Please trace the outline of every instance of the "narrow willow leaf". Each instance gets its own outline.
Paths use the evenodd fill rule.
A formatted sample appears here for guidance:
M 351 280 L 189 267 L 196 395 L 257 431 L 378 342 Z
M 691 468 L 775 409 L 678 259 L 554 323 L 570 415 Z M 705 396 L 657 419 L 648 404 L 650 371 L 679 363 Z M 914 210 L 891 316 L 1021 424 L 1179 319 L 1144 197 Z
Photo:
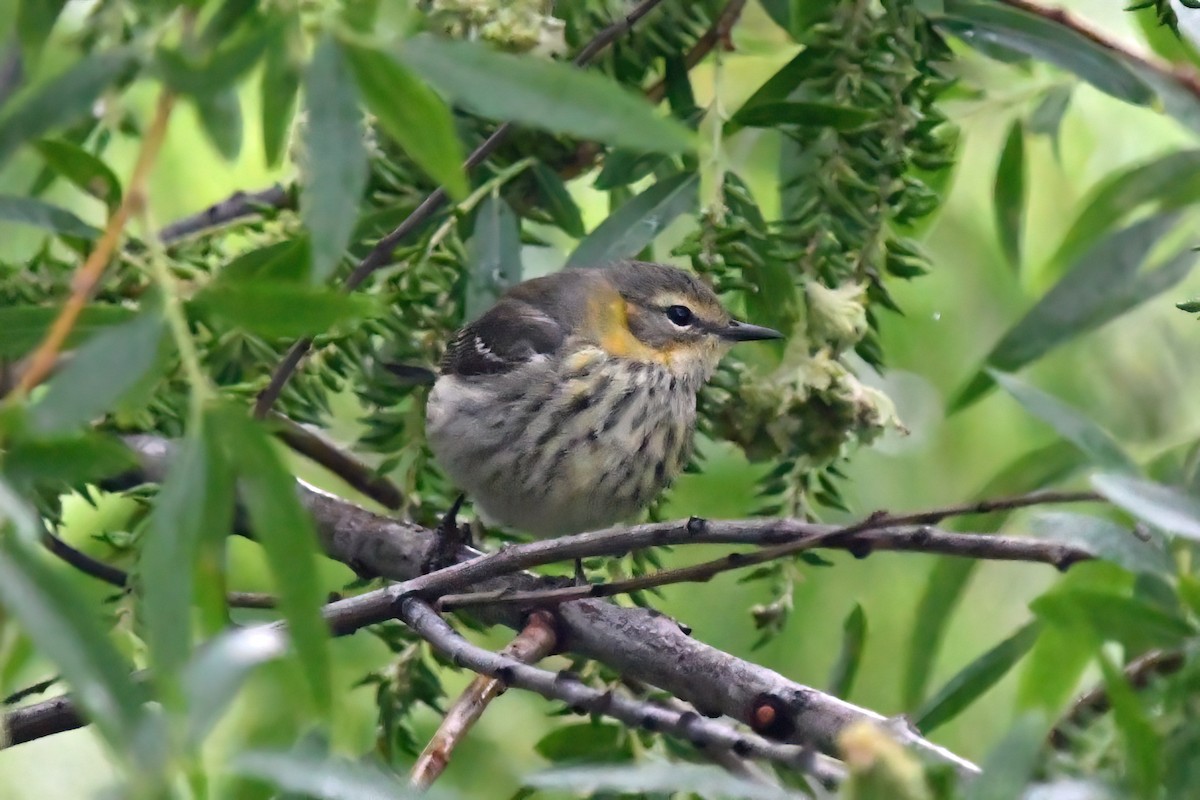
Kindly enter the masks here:
M 522 273 L 521 245 L 519 221 L 506 201 L 496 195 L 488 195 L 476 210 L 474 227 L 470 243 L 470 263 L 465 275 L 465 320 L 473 320 L 490 307 L 504 290 L 520 282 Z
M 129 752 L 140 721 L 142 696 L 131 677 L 131 667 L 120 657 L 101 624 L 98 609 L 61 575 L 47 566 L 32 547 L 11 536 L 0 534 L 0 603 L 33 641 L 36 647 L 64 677 L 76 700 L 104 738 L 116 752 Z
M 86 56 L 53 79 L 25 94 L 19 100 L 9 104 L 0 115 L 0 166 L 4 163 L 22 143 L 42 136 L 53 129 L 69 124 L 90 113 L 96 100 L 105 90 L 131 73 L 138 60 L 132 50 L 119 49 Z
M 1097 424 L 1083 415 L 1079 411 L 1012 375 L 994 371 L 988 371 L 992 378 L 1003 389 L 1015 398 L 1026 411 L 1050 425 L 1059 435 L 1079 448 L 1096 466 L 1130 474 L 1139 473 L 1137 465 L 1111 436 Z
M 1177 488 L 1125 475 L 1111 474 L 1099 474 L 1092 477 L 1092 484 L 1097 491 L 1111 502 L 1123 508 L 1136 517 L 1165 531 L 1200 541 L 1200 499 Z
M 208 139 L 220 155 L 227 161 L 235 161 L 240 154 L 243 140 L 243 120 L 238 92 L 234 86 L 214 93 L 198 96 L 193 99 L 201 125 Z
M 527 785 L 544 790 L 557 790 L 570 796 L 603 797 L 669 797 L 679 796 L 696 797 L 704 800 L 794 800 L 802 795 L 773 786 L 756 782 L 728 773 L 713 765 L 646 761 L 642 763 L 611 765 L 584 765 L 557 767 L 529 776 L 526 780 Z
M 1160 214 L 1134 224 L 1107 237 L 1097 244 L 1000 339 L 986 359 L 985 365 L 1006 372 L 1014 372 L 1075 337 L 1098 328 L 1181 281 L 1195 265 L 1196 252 L 1184 250 L 1155 269 L 1139 274 L 1139 270 L 1152 249 L 1178 219 L 1175 214 Z M 951 411 L 958 411 L 970 405 L 995 386 L 991 376 L 981 369 L 951 403 Z
M 236 284 L 246 282 L 284 282 L 299 283 L 306 279 L 311 265 L 311 250 L 307 236 L 301 235 L 296 238 L 274 243 L 243 253 L 227 263 L 221 269 L 216 280 L 220 284 Z
M 786 100 L 805 78 L 811 75 L 816 63 L 813 50 L 806 48 L 795 56 L 753 93 L 725 125 L 723 133 L 729 136 L 744 126 L 738 119 L 742 114 L 751 113 L 758 107 Z
M 188 737 L 193 746 L 200 745 L 232 704 L 243 684 L 257 666 L 280 657 L 286 653 L 286 638 L 280 631 L 264 626 L 253 626 L 225 631 L 199 649 L 188 664 L 184 673 L 182 685 L 188 712 Z
M 327 647 L 328 629 L 320 613 L 325 598 L 317 573 L 317 537 L 310 517 L 300 505 L 293 476 L 288 473 L 261 427 L 236 410 L 223 408 L 217 425 L 238 476 L 239 495 L 244 502 L 252 528 L 263 549 L 275 582 L 281 612 L 288 625 L 288 631 L 318 709 L 327 714 L 331 704 L 330 667 Z
M 275 166 L 282 156 L 295 113 L 296 103 L 302 72 L 300 56 L 302 36 L 297 19 L 292 19 L 287 26 L 281 26 L 274 31 L 274 39 L 268 47 L 259 88 L 261 113 L 260 120 L 262 131 L 264 158 L 268 166 Z
M 36 485 L 45 485 L 57 488 L 76 486 L 135 467 L 136 463 L 128 448 L 115 438 L 100 434 L 89 432 L 84 434 L 43 438 L 18 438 L 8 442 L 4 462 L 4 474 L 18 491 L 27 492 Z
M 1029 119 L 1029 130 L 1032 135 L 1046 135 L 1050 139 L 1055 158 L 1061 161 L 1061 127 L 1073 93 L 1073 86 L 1068 84 L 1051 86 L 1031 113 Z
M 923 699 L 952 614 L 956 610 L 979 563 L 975 560 L 941 557 L 935 563 L 917 609 L 902 684 L 903 708 L 915 710 Z M 1056 482 L 1085 464 L 1077 448 L 1064 442 L 1057 442 L 1020 456 L 991 479 L 975 496 L 981 498 L 1024 493 Z M 993 517 L 990 524 L 1001 525 L 1006 515 L 1001 515 L 999 519 Z
M 784 101 L 758 104 L 739 111 L 733 119 L 742 127 L 756 127 L 773 128 L 783 125 L 794 125 L 826 127 L 844 131 L 857 129 L 872 120 L 871 113 L 862 109 L 820 102 L 804 101 Z
M 468 183 L 463 167 L 464 155 L 451 112 L 440 97 L 391 56 L 365 47 L 348 46 L 345 51 L 364 99 L 381 126 L 419 166 L 456 200 L 462 200 L 468 192 Z
M 208 314 L 214 315 L 233 325 L 269 338 L 291 338 L 321 333 L 334 326 L 365 317 L 377 307 L 373 298 L 360 295 L 350 295 L 330 289 L 291 282 L 254 280 L 241 282 L 218 281 L 209 285 L 193 299 L 194 305 Z
M 307 117 L 304 129 L 304 165 L 300 202 L 301 217 L 311 236 L 314 283 L 323 283 L 336 268 L 344 253 L 354 228 L 367 179 L 368 163 L 363 138 L 362 117 L 358 107 L 356 87 L 336 41 L 327 34 L 319 41 L 305 77 L 305 105 Z
M 1200 199 L 1200 149 L 1173 151 L 1160 158 L 1144 162 L 1109 174 L 1092 189 L 1083 204 L 1083 208 L 1071 223 L 1056 251 L 1043 271 L 1049 277 L 1056 277 L 1078 261 L 1095 242 L 1140 209 L 1152 203 L 1162 210 L 1182 209 Z
M 16 18 L 16 28 L 18 39 L 26 57 L 30 63 L 36 62 L 44 44 L 51 32 L 63 8 L 66 4 L 65 0 L 20 0 L 17 5 Z
M 860 604 L 855 603 L 854 607 L 843 622 L 843 638 L 838 658 L 832 670 L 829 685 L 831 694 L 844 699 L 848 697 L 853 687 L 861 659 L 867 632 L 867 620 Z
M 949 681 L 916 712 L 913 723 L 923 734 L 927 734 L 954 718 L 1000 681 L 1031 648 L 1037 639 L 1039 627 L 1035 621 L 1026 625 L 969 664 Z
M 235 89 L 240 79 L 260 62 L 267 49 L 275 40 L 275 31 L 282 25 L 278 20 L 244 27 L 245 33 L 226 38 L 196 59 L 175 49 L 159 48 L 154 55 L 154 71 L 177 93 L 196 99 L 209 97 Z
M 620 725 L 609 722 L 594 721 L 555 727 L 535 744 L 535 749 L 539 755 L 552 762 L 584 762 L 595 763 L 616 762 L 627 763 L 633 756 L 631 744 L 625 730 Z
M 78 188 L 104 202 L 111 212 L 121 202 L 122 190 L 119 179 L 104 162 L 75 143 L 62 139 L 43 139 L 34 146 L 49 168 Z
M 1131 572 L 1155 575 L 1168 575 L 1174 572 L 1174 563 L 1163 542 L 1153 537 L 1146 539 L 1126 527 L 1103 518 L 1068 512 L 1042 512 L 1029 521 L 1030 532 L 1039 538 L 1084 549 Z
M 91 420 L 110 410 L 161 362 L 160 355 L 166 332 L 164 319 L 155 309 L 149 309 L 127 322 L 109 328 L 97 334 L 80 347 L 65 368 L 50 380 L 46 393 L 32 407 L 32 420 L 36 429 L 47 432 L 67 430 Z
M 993 208 L 998 235 L 1002 250 L 1011 268 L 1019 271 L 1021 264 L 1021 240 L 1024 222 L 1026 195 L 1026 167 L 1024 153 L 1024 132 L 1021 120 L 1017 119 L 1011 125 L 998 163 L 993 190 Z
M 1139 797 L 1155 797 L 1160 794 L 1164 769 L 1164 747 L 1163 737 L 1157 730 L 1138 695 L 1120 669 L 1101 651 L 1098 657 L 1110 706 L 1124 745 L 1128 773 Z
M 3 334 L 0 338 L 0 359 L 18 359 L 33 350 L 44 338 L 50 326 L 60 313 L 58 307 L 13 305 L 0 308 L 0 330 Z M 65 344 L 68 348 L 104 329 L 131 319 L 135 313 L 125 307 L 104 305 L 90 305 L 83 310 Z
M 1196 627 L 1182 617 L 1163 610 L 1147 602 L 1101 589 L 1082 588 L 1070 590 L 1056 590 L 1043 595 L 1030 604 L 1030 608 L 1044 621 L 1057 627 L 1076 628 L 1088 634 L 1096 645 L 1106 641 L 1116 641 L 1139 652 L 1152 647 L 1174 647 L 1196 633 Z
M 983 771 L 981 775 L 974 778 L 967 787 L 965 797 L 969 800 L 1010 800 L 1021 797 L 1039 761 L 1048 726 L 1041 714 L 1029 713 L 1017 719 L 1013 726 L 989 754 L 982 765 Z
M 556 172 L 539 161 L 532 168 L 541 195 L 542 205 L 548 212 L 554 225 L 573 237 L 580 238 L 584 236 L 585 230 L 581 212 L 563 181 Z
M 58 235 L 77 237 L 90 240 L 100 236 L 100 231 L 86 223 L 70 211 L 34 198 L 8 195 L 0 195 L 0 220 L 39 228 Z
M 566 267 L 591 267 L 604 266 L 637 254 L 678 216 L 695 208 L 698 201 L 699 180 L 697 173 L 681 173 L 659 181 L 622 205 L 581 241 L 567 261 Z
M 233 478 L 213 430 L 218 421 L 206 415 L 200 430 L 193 430 L 178 449 L 155 501 L 139 559 L 139 572 L 143 591 L 141 613 L 156 682 L 166 690 L 163 699 L 168 704 L 178 700 L 177 674 L 189 660 L 192 647 L 192 610 L 195 582 L 193 578 L 202 540 L 207 536 L 222 537 L 229 529 L 233 511 Z
M 261 781 L 283 792 L 321 800 L 402 800 L 421 797 L 417 790 L 409 788 L 407 781 L 372 765 L 352 762 L 337 757 L 324 757 L 301 751 L 291 752 L 251 751 L 238 754 L 227 767 L 232 773 Z
M 1013 49 L 1072 72 L 1098 89 L 1128 103 L 1145 106 L 1154 102 L 1155 94 L 1118 54 L 1055 22 L 1014 8 L 975 0 L 945 0 L 945 15 L 938 22 L 972 46 L 981 41 Z
M 500 53 L 482 43 L 443 40 L 424 36 L 405 41 L 399 57 L 455 102 L 485 117 L 517 122 L 532 127 L 632 149 L 653 152 L 688 152 L 696 149 L 695 134 L 675 120 L 659 116 L 645 99 L 636 95 L 607 77 L 541 58 Z

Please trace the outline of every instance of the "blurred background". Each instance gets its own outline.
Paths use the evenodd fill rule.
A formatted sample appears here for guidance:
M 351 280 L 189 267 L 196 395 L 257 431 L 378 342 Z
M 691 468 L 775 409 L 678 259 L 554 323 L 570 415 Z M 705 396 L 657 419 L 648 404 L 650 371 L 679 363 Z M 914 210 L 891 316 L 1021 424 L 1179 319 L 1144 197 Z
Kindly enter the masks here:
M 909 434 L 890 434 L 850 459 L 844 497 L 855 518 L 877 509 L 904 511 L 969 500 L 1015 459 L 1057 439 L 1050 429 L 1024 413 L 1009 395 L 996 392 L 959 414 L 946 416 L 947 401 L 977 369 L 996 339 L 1023 314 L 1048 285 L 1038 266 L 1049 258 L 1090 187 L 1114 169 L 1192 145 L 1194 134 L 1166 115 L 1121 103 L 1081 83 L 1070 100 L 1057 155 L 1048 137 L 1029 137 L 1026 147 L 1029 196 L 1024 245 L 1028 267 L 1019 275 L 1006 263 L 996 236 L 991 202 L 997 164 L 1009 121 L 1029 110 L 1039 90 L 1065 78 L 1042 63 L 1018 69 L 966 54 L 953 65 L 966 88 L 987 88 L 985 99 L 962 90 L 944 106 L 962 132 L 962 147 L 943 208 L 922 239 L 935 267 L 927 277 L 889 284 L 905 315 L 887 315 L 881 326 L 889 367 L 881 376 L 864 367 L 863 379 L 891 395 Z M 824 688 L 841 644 L 843 619 L 859 603 L 869 626 L 864 657 L 850 700 L 888 715 L 902 712 L 901 685 L 918 606 L 935 558 L 912 554 L 879 553 L 862 560 L 832 552 L 831 567 L 802 566 L 794 597 L 795 610 L 783 633 L 760 649 L 748 608 L 765 599 L 763 586 L 739 584 L 736 572 L 703 584 L 668 587 L 655 605 L 693 627 L 695 636 L 712 645 L 758 661 L 797 681 Z M 1200 295 L 1200 274 L 1099 331 L 1061 347 L 1023 377 L 1083 410 L 1144 461 L 1200 434 L 1199 327 L 1174 304 Z M 258 189 L 291 174 L 264 170 L 256 126 L 256 92 L 243 96 L 247 143 L 236 163 L 225 162 L 202 135 L 190 105 L 177 110 L 150 192 L 152 217 L 160 225 L 201 209 L 239 189 Z M 519 776 L 545 764 L 533 746 L 559 721 L 546 715 L 549 703 L 511 691 L 484 717 L 443 779 L 473 797 L 508 797 L 519 785 Z M 1028 620 L 1027 601 L 1059 577 L 1050 567 L 985 562 L 978 567 L 950 624 L 929 685 L 934 687 Z M 0 798 L 7 800 L 81 796 L 104 786 L 111 771 L 93 734 L 84 729 L 0 753 Z M 726 108 L 735 108 L 796 51 L 754 2 L 735 31 L 736 52 L 723 55 L 718 77 L 710 63 L 693 73 L 701 107 L 716 93 Z M 350 686 L 365 670 L 384 668 L 389 654 L 378 641 L 363 633 L 333 642 L 340 699 L 334 749 L 352 755 L 371 749 L 376 723 L 373 689 Z M 710 448 L 706 474 L 685 476 L 669 496 L 668 516 L 740 517 L 752 510 L 755 472 L 731 447 Z M 977 704 L 931 737 L 968 758 L 979 759 L 1009 726 L 1022 675 L 1018 668 Z M 298 678 L 278 663 L 262 669 L 224 726 L 230 732 L 248 726 L 293 740 L 290 713 Z M 739 164 L 768 215 L 773 213 L 776 146 L 769 138 L 747 129 L 730 141 L 723 156 Z M 1146 49 L 1120 5 L 1100 0 L 1069 0 L 1062 5 L 1139 50 Z M 92 531 L 119 523 L 122 507 L 72 501 L 68 517 L 73 540 L 86 548 Z M 267 578 L 253 548 L 237 541 L 235 579 L 245 590 L 265 587 Z M 585 176 L 571 184 L 590 229 L 607 214 L 607 205 Z M 0 172 L 0 191 L 17 192 L 31 180 L 37 164 L 16 159 Z M 36 243 L 39 234 L 4 225 L 0 251 L 11 260 Z M 52 668 L 34 656 L 3 681 L 10 688 L 46 678 Z M 331 435 L 352 444 L 359 410 L 347 396 Z M 526 248 L 530 272 L 557 268 L 567 249 Z M 47 198 L 98 224 L 96 208 L 62 188 Z M 118 175 L 128 175 L 135 149 L 131 141 L 110 148 L 108 158 Z M 301 474 L 338 492 L 346 487 L 303 463 Z M 432 734 L 439 716 L 425 707 L 415 712 L 422 734 Z M 342 566 L 326 565 L 331 590 L 353 578 Z M 677 223 L 657 241 L 661 254 L 682 237 Z M 80 577 L 79 582 L 99 603 L 106 590 Z M 506 631 L 479 635 L 488 646 L 501 647 Z M 1006 528 L 1021 532 L 1027 517 L 1016 514 Z M 53 40 L 42 68 L 54 70 Z M 216 750 L 236 742 L 218 737 Z M 26 645 L 0 640 L 0 649 Z M 711 555 L 690 550 L 688 560 Z

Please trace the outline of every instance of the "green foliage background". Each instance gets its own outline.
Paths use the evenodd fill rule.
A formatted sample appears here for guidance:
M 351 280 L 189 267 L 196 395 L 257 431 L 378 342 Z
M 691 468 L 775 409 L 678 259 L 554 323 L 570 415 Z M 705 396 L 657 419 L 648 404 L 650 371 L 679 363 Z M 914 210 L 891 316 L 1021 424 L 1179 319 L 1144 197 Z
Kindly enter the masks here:
M 877 343 L 889 366 L 882 377 L 864 377 L 892 398 L 909 435 L 890 431 L 853 454 L 838 485 L 851 514 L 823 509 L 825 519 L 853 518 L 877 509 L 914 510 L 971 498 L 1019 458 L 1061 440 L 1053 429 L 1026 413 L 1008 392 L 994 392 L 952 416 L 946 412 L 997 341 L 1061 275 L 1054 253 L 1092 187 L 1130 165 L 1195 145 L 1196 133 L 1170 116 L 1121 102 L 1044 63 L 1003 66 L 955 45 L 954 71 L 962 80 L 940 107 L 961 130 L 960 149 L 937 216 L 916 233 L 933 269 L 913 282 L 889 281 L 888 289 L 904 315 L 881 312 Z M 841 553 L 828 555 L 833 567 L 801 566 L 793 591 L 794 612 L 764 644 L 747 609 L 777 600 L 769 582 L 740 582 L 736 573 L 703 584 L 668 587 L 653 605 L 693 626 L 698 639 L 753 659 L 799 682 L 825 688 L 842 643 L 844 618 L 861 605 L 868 629 L 862 663 L 848 699 L 888 715 L 914 711 L 905 685 L 921 597 L 939 560 L 915 554 L 879 553 L 861 561 Z M 1056 349 L 1021 376 L 1102 424 L 1139 462 L 1149 462 L 1200 438 L 1199 328 L 1174 305 L 1200 294 L 1200 279 L 1192 277 L 1113 323 Z M 226 161 L 203 133 L 196 108 L 185 102 L 177 111 L 150 187 L 150 215 L 159 225 L 191 213 L 232 193 L 292 176 L 291 167 L 267 168 L 261 151 L 257 92 L 249 80 L 240 90 L 245 142 L 237 158 Z M 1075 586 L 1122 586 L 1128 577 L 1108 564 L 1080 564 L 1064 580 L 1046 566 L 1010 563 L 980 563 L 948 625 L 925 688 L 926 695 L 1031 618 L 1028 603 L 1060 579 Z M 472 797 L 509 797 L 523 776 L 547 764 L 536 745 L 560 720 L 545 715 L 549 703 L 509 691 L 465 743 L 444 781 Z M 93 733 L 80 730 L 0 753 L 0 798 L 79 797 L 109 784 L 116 773 Z M 695 104 L 704 109 L 715 94 L 725 109 L 736 109 L 797 51 L 758 3 L 750 3 L 734 33 L 737 50 L 694 70 Z M 290 745 L 300 733 L 302 678 L 291 661 L 260 668 L 205 755 L 216 765 L 252 730 L 255 741 Z M 997 165 L 1015 119 L 1028 120 L 1049 87 L 1076 83 L 1058 138 L 1030 132 L 1023 138 L 1026 202 L 1018 272 L 1011 264 L 994 225 Z M 741 518 L 761 508 L 757 487 L 768 467 L 750 464 L 727 444 L 707 447 L 704 471 L 684 477 L 657 514 Z M 376 702 L 371 686 L 352 687 L 366 672 L 385 668 L 391 655 L 379 640 L 362 633 L 331 643 L 337 712 L 331 738 L 335 751 L 354 755 L 372 749 L 376 734 Z M 1026 662 L 932 738 L 968 758 L 983 760 L 1019 716 L 1019 697 L 1037 693 L 1038 667 Z M 720 155 L 744 179 L 768 218 L 776 218 L 776 137 L 745 135 L 728 143 Z M 64 508 L 68 534 L 80 547 L 104 556 L 110 550 L 89 538 L 92 531 L 120 526 L 129 506 L 111 498 L 93 509 L 75 497 Z M 0 671 L 3 691 L 41 679 L 53 669 L 9 628 L 0 639 Z M 1074 0 L 1070 9 L 1141 47 L 1134 17 L 1098 0 Z M 267 588 L 267 570 L 256 547 L 235 539 L 230 581 L 240 588 Z M 17 264 L 41 247 L 40 231 L 4 224 L 0 260 Z M 333 436 L 348 443 L 364 433 L 351 392 L 335 396 Z M 0 170 L 0 191 L 19 194 L 41 169 L 37 159 L 22 153 Z M 580 180 L 570 185 L 589 231 L 609 214 L 607 198 Z M 566 236 L 548 231 L 549 249 L 526 248 L 527 276 L 560 261 L 572 244 Z M 103 210 L 60 184 L 44 197 L 98 226 Z M 117 136 L 105 157 L 118 176 L 128 175 L 139 140 Z M 99 606 L 110 594 L 94 582 L 52 565 Z M 664 255 L 688 236 L 688 223 L 679 222 L 657 239 L 654 253 Z M 354 577 L 339 564 L 321 562 L 322 582 L 335 589 Z M 297 460 L 297 474 L 348 495 L 348 488 Z M 439 718 L 432 708 L 414 711 L 418 738 L 431 734 Z M 66 58 L 50 40 L 40 68 L 52 73 Z M 154 96 L 145 85 L 136 90 L 146 119 Z M 451 696 L 469 677 L 443 674 Z M 489 631 L 479 639 L 499 648 L 507 632 Z M 1028 515 L 1015 515 L 1007 526 L 1025 531 Z M 702 203 L 716 192 L 710 180 L 700 187 Z M 688 560 L 718 555 L 687 550 Z M 670 553 L 664 563 L 680 562 L 684 553 Z M 1092 666 L 1084 685 L 1101 677 Z

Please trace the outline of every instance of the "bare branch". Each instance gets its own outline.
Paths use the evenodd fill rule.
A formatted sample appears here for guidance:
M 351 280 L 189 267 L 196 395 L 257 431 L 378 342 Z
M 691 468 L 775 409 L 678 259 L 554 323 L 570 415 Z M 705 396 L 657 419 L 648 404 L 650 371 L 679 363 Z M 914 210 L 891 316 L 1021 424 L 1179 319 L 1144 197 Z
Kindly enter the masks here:
M 719 46 L 728 51 L 733 51 L 730 35 L 746 4 L 746 0 L 731 0 L 721 11 L 711 25 L 701 36 L 684 56 L 684 66 L 689 70 L 697 65 L 714 49 Z M 652 102 L 657 103 L 664 97 L 666 88 L 666 79 L 662 78 L 646 91 L 646 97 Z
M 494 699 L 504 692 L 508 685 L 500 678 L 479 675 L 466 688 L 447 711 L 439 727 L 416 761 L 410 773 L 410 782 L 413 787 L 423 791 L 428 789 L 446 769 L 454 749 L 466 736 Z M 552 616 L 547 612 L 538 612 L 530 616 L 526 625 L 500 654 L 524 664 L 535 664 L 553 652 L 557 646 L 557 637 Z
M 292 188 L 276 184 L 265 189 L 250 192 L 238 191 L 227 198 L 210 206 L 202 211 L 174 222 L 162 228 L 158 235 L 161 242 L 169 245 L 200 232 L 225 225 L 243 218 L 269 211 L 295 208 L 295 194 Z
M 392 253 L 401 241 L 431 218 L 447 200 L 446 192 L 440 187 L 429 195 L 391 232 L 380 240 L 349 275 L 344 285 L 345 291 L 353 291 L 373 272 L 389 263 Z M 627 32 L 642 18 L 660 4 L 662 0 L 642 0 L 626 17 L 608 26 L 587 43 L 571 62 L 577 67 L 585 66 L 617 38 Z M 273 374 L 268 385 L 260 394 L 255 405 L 255 415 L 262 419 L 277 400 L 287 382 L 313 343 L 311 339 L 301 339 L 291 347 Z M 514 127 L 506 122 L 501 125 L 466 158 L 465 168 L 469 170 L 477 166 L 489 157 L 507 137 Z

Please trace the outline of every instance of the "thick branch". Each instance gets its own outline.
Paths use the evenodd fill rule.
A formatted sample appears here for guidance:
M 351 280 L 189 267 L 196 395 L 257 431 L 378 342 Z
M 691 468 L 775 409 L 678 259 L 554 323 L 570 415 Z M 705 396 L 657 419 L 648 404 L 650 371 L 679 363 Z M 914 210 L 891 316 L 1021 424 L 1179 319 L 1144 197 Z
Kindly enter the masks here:
M 200 232 L 225 225 L 245 217 L 261 214 L 265 211 L 295 208 L 295 194 L 292 188 L 277 184 L 268 188 L 251 192 L 237 191 L 229 197 L 195 214 L 178 220 L 160 229 L 159 238 L 163 244 L 172 244 Z

